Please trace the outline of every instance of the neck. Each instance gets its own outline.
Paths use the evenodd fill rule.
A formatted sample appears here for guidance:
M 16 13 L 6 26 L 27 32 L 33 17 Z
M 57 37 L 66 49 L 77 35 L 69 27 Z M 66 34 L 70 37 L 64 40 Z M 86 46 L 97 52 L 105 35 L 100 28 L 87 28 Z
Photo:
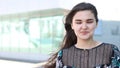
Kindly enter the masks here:
M 90 49 L 97 46 L 98 42 L 94 41 L 96 40 L 90 39 L 88 40 L 78 40 L 76 45 L 74 45 L 78 48 L 85 49 Z

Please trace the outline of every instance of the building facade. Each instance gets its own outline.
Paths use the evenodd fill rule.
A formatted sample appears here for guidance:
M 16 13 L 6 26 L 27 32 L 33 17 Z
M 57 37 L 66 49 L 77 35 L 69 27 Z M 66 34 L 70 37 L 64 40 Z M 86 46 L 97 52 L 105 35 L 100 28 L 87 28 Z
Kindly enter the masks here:
M 24 13 L 12 14 L 4 15 L 0 16 L 0 58 L 14 59 L 19 60 L 35 62 L 38 62 L 43 61 L 47 59 L 51 53 L 55 52 L 59 47 L 63 39 L 65 31 L 64 30 L 64 23 L 63 23 L 65 16 L 69 11 L 69 10 L 58 8 L 54 8 L 56 9 L 51 9 L 36 11 L 28 12 Z M 119 48 L 120 40 L 120 21 L 108 21 L 100 20 L 98 23 L 98 27 L 95 32 L 94 38 L 99 41 L 111 43 L 117 45 Z

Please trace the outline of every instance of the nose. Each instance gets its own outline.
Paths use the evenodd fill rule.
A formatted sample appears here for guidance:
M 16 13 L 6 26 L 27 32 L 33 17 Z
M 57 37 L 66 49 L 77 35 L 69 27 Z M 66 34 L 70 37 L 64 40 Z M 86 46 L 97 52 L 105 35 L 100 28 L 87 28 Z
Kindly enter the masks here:
M 86 23 L 83 23 L 81 27 L 83 28 L 81 29 L 87 29 L 87 27 L 88 27 Z

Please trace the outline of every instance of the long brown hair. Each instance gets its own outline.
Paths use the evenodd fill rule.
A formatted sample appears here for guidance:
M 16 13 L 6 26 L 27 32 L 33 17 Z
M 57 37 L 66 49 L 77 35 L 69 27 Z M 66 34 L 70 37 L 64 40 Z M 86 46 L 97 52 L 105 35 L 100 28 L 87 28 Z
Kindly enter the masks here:
M 90 10 L 94 15 L 97 23 L 98 21 L 98 15 L 97 17 L 98 14 L 95 6 L 90 3 L 81 2 L 83 3 L 78 3 L 77 5 L 72 8 L 72 9 L 68 14 L 65 19 L 64 28 L 65 26 L 66 33 L 63 40 L 60 50 L 66 48 L 70 47 L 77 43 L 77 38 L 74 32 L 71 27 L 73 16 L 79 11 Z M 44 68 L 55 68 L 56 64 L 56 61 L 55 61 L 57 57 L 57 53 L 59 52 L 56 52 L 55 54 L 51 56 L 48 60 L 48 64 L 47 62 L 46 65 L 45 64 Z

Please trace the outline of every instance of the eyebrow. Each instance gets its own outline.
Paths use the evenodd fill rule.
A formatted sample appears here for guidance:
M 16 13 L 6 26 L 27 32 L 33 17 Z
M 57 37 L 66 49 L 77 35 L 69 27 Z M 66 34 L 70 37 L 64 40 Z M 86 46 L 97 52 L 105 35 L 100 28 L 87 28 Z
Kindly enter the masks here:
M 95 19 L 87 19 L 87 21 L 91 21 Z M 81 21 L 83 20 L 77 19 L 74 20 L 77 21 Z
M 75 21 L 82 21 L 79 19 L 75 19 Z

